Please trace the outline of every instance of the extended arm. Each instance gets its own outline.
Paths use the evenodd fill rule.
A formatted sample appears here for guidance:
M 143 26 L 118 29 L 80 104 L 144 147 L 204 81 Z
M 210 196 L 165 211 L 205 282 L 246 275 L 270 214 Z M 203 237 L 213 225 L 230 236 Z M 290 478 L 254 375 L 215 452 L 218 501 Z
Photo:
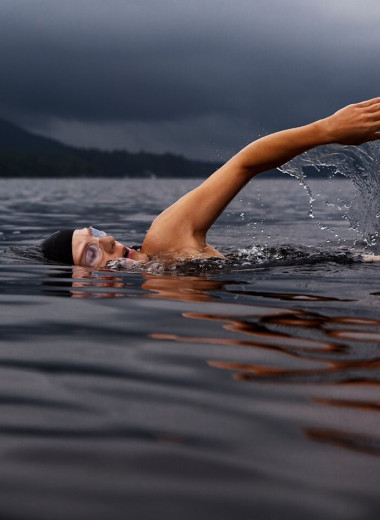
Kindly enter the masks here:
M 189 247 L 200 248 L 204 244 L 207 231 L 232 199 L 255 175 L 282 165 L 300 153 L 320 145 L 331 143 L 350 144 L 358 144 L 380 138 L 380 97 L 343 108 L 331 116 L 308 125 L 275 133 L 257 140 L 245 147 L 198 187 L 185 195 L 157 217 L 148 233 L 145 244 L 146 252 L 150 255 L 159 250 L 164 251 L 177 250 Z

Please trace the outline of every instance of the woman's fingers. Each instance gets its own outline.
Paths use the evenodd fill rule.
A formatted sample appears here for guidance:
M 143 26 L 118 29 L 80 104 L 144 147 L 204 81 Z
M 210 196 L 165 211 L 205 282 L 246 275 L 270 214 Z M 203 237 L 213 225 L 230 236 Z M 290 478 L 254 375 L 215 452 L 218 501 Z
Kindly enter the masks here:
M 364 101 L 357 104 L 357 106 L 364 108 L 374 106 L 376 109 L 376 105 L 380 105 L 380 97 L 376 97 L 369 100 Z
M 380 102 L 377 104 L 376 104 L 366 107 L 366 112 L 372 116 L 378 118 L 380 117 Z

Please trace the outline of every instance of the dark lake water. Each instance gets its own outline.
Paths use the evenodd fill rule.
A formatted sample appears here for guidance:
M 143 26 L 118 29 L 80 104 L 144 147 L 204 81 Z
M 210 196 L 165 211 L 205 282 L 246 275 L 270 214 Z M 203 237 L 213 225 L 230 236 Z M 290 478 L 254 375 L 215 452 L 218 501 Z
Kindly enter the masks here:
M 380 300 L 379 263 L 364 263 L 354 255 L 365 250 L 364 233 L 351 229 L 345 216 L 356 191 L 349 180 L 313 181 L 313 218 L 309 218 L 309 195 L 294 178 L 254 180 L 238 197 L 210 232 L 209 242 L 230 255 L 230 263 L 188 266 L 167 272 L 156 269 L 133 271 L 103 269 L 95 271 L 45 263 L 35 247 L 42 238 L 62 227 L 93 225 L 129 245 L 140 243 L 153 217 L 198 181 L 190 180 L 0 180 L 0 303 L 1 307 L 0 352 L 0 517 L 6 519 L 207 519 L 369 520 L 379 518 L 380 446 Z

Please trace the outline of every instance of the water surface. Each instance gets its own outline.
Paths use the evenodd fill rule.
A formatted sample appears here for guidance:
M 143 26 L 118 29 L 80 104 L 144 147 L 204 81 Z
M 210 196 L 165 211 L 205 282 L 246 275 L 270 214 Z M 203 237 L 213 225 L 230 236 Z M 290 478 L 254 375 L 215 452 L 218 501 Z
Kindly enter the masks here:
M 345 204 L 354 198 L 357 190 L 350 180 L 314 181 L 312 188 L 320 196 L 313 203 L 313 218 L 309 218 L 309 195 L 295 179 L 258 179 L 251 183 L 214 226 L 208 240 L 234 259 L 227 265 L 195 265 L 172 271 L 87 270 L 43 262 L 35 246 L 41 238 L 62 227 L 91 225 L 110 232 L 128 245 L 139 244 L 153 217 L 198 181 L 194 180 L 0 180 L 1 247 L 0 450 L 1 517 L 9 519 L 148 519 L 152 518 L 183 519 L 373 519 L 380 513 L 378 486 L 380 471 L 379 399 L 380 292 L 378 263 L 363 263 L 354 256 L 366 250 L 366 238 L 361 230 L 350 229 Z

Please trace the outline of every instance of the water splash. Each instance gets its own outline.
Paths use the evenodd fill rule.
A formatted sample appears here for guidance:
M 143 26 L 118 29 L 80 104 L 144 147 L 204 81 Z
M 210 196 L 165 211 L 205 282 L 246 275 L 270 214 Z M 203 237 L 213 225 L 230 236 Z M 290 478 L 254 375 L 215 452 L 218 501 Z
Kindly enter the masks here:
M 118 258 L 107 262 L 106 269 L 118 270 L 122 270 L 140 272 L 153 272 L 158 273 L 164 271 L 164 265 L 156 261 L 147 261 L 149 262 L 137 261 L 126 258 Z
M 226 255 L 228 260 L 228 267 L 237 269 L 268 268 L 280 266 L 287 266 L 325 264 L 329 262 L 344 264 L 350 264 L 361 259 L 359 255 L 354 255 L 348 250 L 341 249 L 336 251 L 327 250 L 322 248 L 307 246 L 294 247 L 290 246 L 266 246 L 254 245 L 249 248 L 241 248 Z
M 309 215 L 313 218 L 313 203 L 318 195 L 313 193 L 307 181 L 307 174 L 312 170 L 327 173 L 330 179 L 340 174 L 349 179 L 355 187 L 355 194 L 353 199 L 344 204 L 340 201 L 325 201 L 326 203 L 338 208 L 343 211 L 343 217 L 349 221 L 351 228 L 355 229 L 360 237 L 375 254 L 380 254 L 380 142 L 372 142 L 359 146 L 327 145 L 310 150 L 293 159 L 280 168 L 281 171 L 297 178 L 309 195 L 310 206 Z

